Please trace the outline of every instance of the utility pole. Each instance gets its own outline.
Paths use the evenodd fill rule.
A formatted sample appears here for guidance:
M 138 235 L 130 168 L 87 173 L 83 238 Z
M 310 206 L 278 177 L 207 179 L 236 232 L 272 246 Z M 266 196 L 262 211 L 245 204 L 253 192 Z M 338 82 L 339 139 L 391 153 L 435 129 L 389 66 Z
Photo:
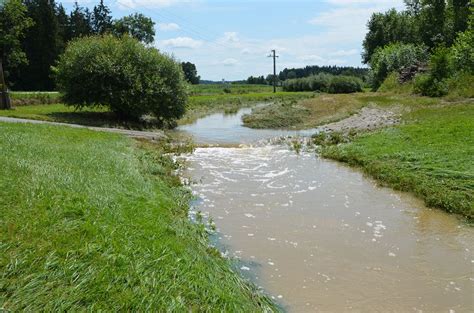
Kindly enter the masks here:
M 276 50 L 271 50 L 271 54 L 267 57 L 272 57 L 273 59 L 273 92 L 276 93 L 276 78 L 277 80 L 276 73 L 276 58 L 280 57 L 278 56 L 276 56 Z

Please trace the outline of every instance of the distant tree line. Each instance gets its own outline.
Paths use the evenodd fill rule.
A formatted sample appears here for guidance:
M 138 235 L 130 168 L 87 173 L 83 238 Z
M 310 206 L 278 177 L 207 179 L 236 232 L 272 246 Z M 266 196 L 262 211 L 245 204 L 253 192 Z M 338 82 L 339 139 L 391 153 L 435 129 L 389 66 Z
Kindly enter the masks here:
M 368 72 L 367 68 L 344 66 L 322 66 L 314 65 L 312 66 L 307 66 L 303 68 L 286 68 L 280 72 L 277 76 L 277 81 L 279 85 L 282 85 L 284 81 L 291 79 L 302 78 L 313 76 L 319 74 L 325 74 L 350 76 L 357 77 L 365 81 L 367 77 Z M 251 76 L 247 78 L 246 83 L 249 84 L 265 84 L 269 85 L 273 84 L 273 76 L 274 75 L 270 74 L 265 77 L 263 76 Z
M 279 80 L 284 81 L 288 79 L 291 79 L 307 77 L 318 74 L 325 73 L 325 74 L 338 75 L 352 76 L 364 79 L 368 73 L 368 69 L 359 67 L 343 66 L 322 66 L 315 65 L 311 66 L 307 66 L 303 68 L 292 68 L 290 69 L 286 68 L 280 72 L 278 76 Z

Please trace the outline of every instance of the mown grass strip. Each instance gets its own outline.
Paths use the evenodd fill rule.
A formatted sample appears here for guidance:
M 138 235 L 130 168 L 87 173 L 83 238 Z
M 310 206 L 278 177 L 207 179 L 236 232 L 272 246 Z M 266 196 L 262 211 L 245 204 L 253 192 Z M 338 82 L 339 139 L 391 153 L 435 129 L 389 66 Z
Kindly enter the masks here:
M 189 196 L 172 173 L 177 166 L 164 154 L 163 146 L 140 143 L 118 135 L 54 126 L 0 123 L 0 234 L 0 308 L 10 311 L 83 311 L 242 311 L 253 312 L 273 308 L 269 302 L 231 270 L 228 262 L 220 257 L 216 250 L 210 247 L 203 228 L 190 222 L 187 217 Z

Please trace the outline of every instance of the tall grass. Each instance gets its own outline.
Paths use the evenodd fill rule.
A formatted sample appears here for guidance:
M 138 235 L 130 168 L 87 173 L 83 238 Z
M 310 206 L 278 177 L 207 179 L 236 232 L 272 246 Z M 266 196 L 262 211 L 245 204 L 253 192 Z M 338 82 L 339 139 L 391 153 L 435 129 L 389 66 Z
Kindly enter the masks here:
M 176 166 L 164 153 L 163 146 L 138 143 L 118 135 L 55 126 L 0 123 L 0 245 L 0 308 L 9 311 L 238 311 L 254 312 L 273 309 L 271 304 L 231 270 L 228 263 L 209 245 L 206 234 L 200 226 L 190 223 L 187 217 L 189 195 L 173 174 Z

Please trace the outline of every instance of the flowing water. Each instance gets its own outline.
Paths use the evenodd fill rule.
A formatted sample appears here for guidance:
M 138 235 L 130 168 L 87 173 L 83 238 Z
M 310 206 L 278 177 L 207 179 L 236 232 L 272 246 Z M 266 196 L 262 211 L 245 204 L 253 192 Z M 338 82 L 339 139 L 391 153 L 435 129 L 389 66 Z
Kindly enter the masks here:
M 224 254 L 240 259 L 240 271 L 291 312 L 474 312 L 474 230 L 453 216 L 438 210 L 429 209 L 410 195 L 379 187 L 359 172 L 338 163 L 322 159 L 309 152 L 297 154 L 284 145 L 253 145 L 255 146 L 198 148 L 193 154 L 186 157 L 188 166 L 186 175 L 196 182 L 191 188 L 198 198 L 193 208 L 213 217 L 217 227 L 218 245 Z M 234 116 L 216 114 L 181 129 L 195 137 L 198 143 L 216 143 L 223 144 L 248 143 L 289 133 L 246 129 L 239 124 L 242 111 Z

